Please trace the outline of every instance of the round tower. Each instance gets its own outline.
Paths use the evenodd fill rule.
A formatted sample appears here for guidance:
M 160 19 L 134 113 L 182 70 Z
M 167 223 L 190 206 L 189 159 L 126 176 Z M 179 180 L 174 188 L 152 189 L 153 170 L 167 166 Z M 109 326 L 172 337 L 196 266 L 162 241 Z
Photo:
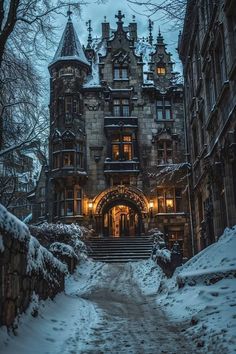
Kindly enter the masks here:
M 71 13 L 69 10 L 68 15 L 68 20 L 57 50 L 53 59 L 49 66 L 50 78 L 50 125 L 49 148 L 49 170 L 48 174 L 49 192 L 49 220 L 54 221 L 58 220 L 68 223 L 78 221 L 83 218 L 83 186 L 86 180 L 85 141 L 85 126 L 83 114 L 83 104 L 82 87 L 90 70 L 90 64 L 87 60 L 73 25 L 71 18 Z

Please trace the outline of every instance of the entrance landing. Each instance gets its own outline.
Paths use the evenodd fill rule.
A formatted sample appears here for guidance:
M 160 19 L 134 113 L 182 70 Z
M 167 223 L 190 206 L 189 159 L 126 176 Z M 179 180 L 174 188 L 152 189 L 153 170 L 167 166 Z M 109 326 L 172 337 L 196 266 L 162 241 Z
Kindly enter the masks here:
M 149 258 L 151 254 L 152 248 L 152 241 L 148 237 L 142 236 L 137 236 L 133 237 L 121 237 L 99 238 L 92 238 L 90 245 L 91 251 L 89 252 L 89 256 L 98 261 L 110 263 L 120 263 L 137 261 Z

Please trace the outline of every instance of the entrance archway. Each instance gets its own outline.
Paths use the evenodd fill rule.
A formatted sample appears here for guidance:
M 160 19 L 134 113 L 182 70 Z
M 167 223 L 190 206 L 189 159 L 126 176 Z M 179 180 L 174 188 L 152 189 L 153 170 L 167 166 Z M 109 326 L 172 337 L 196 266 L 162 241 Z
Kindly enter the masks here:
M 136 236 L 141 235 L 144 231 L 144 219 L 147 214 L 148 208 L 148 203 L 146 198 L 141 191 L 134 187 L 128 187 L 121 185 L 107 189 L 96 197 L 94 202 L 95 204 L 95 209 L 96 231 L 104 236 L 109 237 Z

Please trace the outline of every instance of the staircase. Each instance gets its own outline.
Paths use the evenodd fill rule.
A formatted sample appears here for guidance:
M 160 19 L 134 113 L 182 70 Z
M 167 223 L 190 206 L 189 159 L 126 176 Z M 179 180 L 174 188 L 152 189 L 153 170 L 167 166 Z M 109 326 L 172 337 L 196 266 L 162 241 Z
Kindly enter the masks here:
M 113 263 L 136 261 L 150 258 L 152 247 L 152 241 L 147 237 L 135 236 L 137 237 L 121 237 L 117 238 L 113 237 L 105 238 L 93 238 L 90 240 L 89 249 L 90 247 L 89 256 L 97 261 Z

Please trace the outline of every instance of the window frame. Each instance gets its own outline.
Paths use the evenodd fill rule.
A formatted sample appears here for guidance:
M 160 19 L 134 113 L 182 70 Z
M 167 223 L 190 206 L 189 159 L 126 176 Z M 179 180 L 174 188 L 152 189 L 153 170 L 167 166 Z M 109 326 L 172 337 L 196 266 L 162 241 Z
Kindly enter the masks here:
M 181 212 L 182 200 L 182 189 L 178 187 L 173 187 L 165 188 L 159 187 L 161 188 L 157 188 L 157 212 L 158 214 L 167 213 L 176 213 Z M 173 205 L 172 209 L 168 210 L 168 206 L 167 205 L 168 201 L 172 201 Z M 169 195 L 168 192 L 172 192 L 172 197 L 170 193 Z
M 111 156 L 113 161 L 132 161 L 133 155 L 133 139 L 131 134 L 122 134 L 124 135 L 117 136 L 113 136 L 111 142 Z M 127 140 L 124 138 L 128 138 Z M 127 150 L 127 151 L 124 150 L 128 149 Z
M 129 67 L 127 63 L 119 63 L 115 62 L 113 66 L 113 80 L 116 81 L 125 81 L 129 80 Z
M 122 98 L 118 97 L 120 98 L 113 98 L 112 105 L 113 103 L 113 116 L 116 117 L 130 117 L 130 99 L 128 98 Z M 126 100 L 126 104 L 125 102 Z
M 157 159 L 158 165 L 168 164 L 172 164 L 173 162 L 173 141 L 171 140 L 160 140 L 158 141 L 157 142 Z M 159 157 L 159 152 L 162 151 L 163 151 L 163 158 L 161 159 Z M 171 158 L 168 158 L 168 151 L 171 151 Z M 171 148 L 168 148 L 167 143 L 171 144 Z M 162 145 L 163 143 L 163 147 L 162 149 L 159 147 L 161 143 Z M 162 162 L 160 162 L 160 160 L 164 161 Z M 167 161 L 170 160 L 172 161 Z
M 172 104 L 171 99 L 170 99 L 167 97 L 156 98 L 156 121 L 167 121 L 165 122 L 174 121 L 172 109 Z M 162 118 L 158 118 L 160 112 Z M 167 119 L 167 115 L 168 113 L 168 117 Z

